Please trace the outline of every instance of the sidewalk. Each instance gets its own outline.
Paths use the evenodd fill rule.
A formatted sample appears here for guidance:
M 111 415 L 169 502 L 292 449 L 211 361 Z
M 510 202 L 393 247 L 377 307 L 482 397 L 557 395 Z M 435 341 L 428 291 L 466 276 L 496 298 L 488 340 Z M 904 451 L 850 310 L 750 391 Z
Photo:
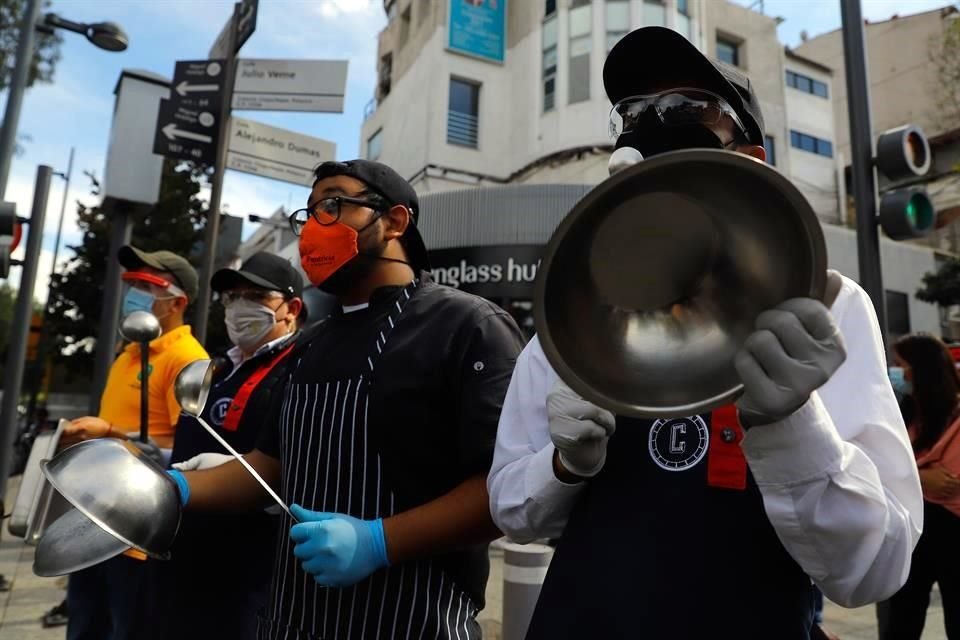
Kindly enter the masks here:
M 0 572 L 14 583 L 11 591 L 0 594 L 0 640 L 62 640 L 65 636 L 65 627 L 44 629 L 41 624 L 41 616 L 52 607 L 60 603 L 65 596 L 65 589 L 56 585 L 63 580 L 51 578 L 41 578 L 34 575 L 32 569 L 34 547 L 24 544 L 22 539 L 11 536 L 7 530 L 7 521 L 3 520 L 2 538 L 0 545 Z M 9 479 L 6 506 L 10 509 L 18 492 L 20 477 L 14 477 Z

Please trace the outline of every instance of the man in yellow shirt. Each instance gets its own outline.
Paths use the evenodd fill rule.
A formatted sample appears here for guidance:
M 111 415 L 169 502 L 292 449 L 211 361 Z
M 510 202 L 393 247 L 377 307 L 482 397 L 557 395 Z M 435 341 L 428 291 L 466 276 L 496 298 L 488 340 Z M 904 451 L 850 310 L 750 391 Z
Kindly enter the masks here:
M 151 440 L 169 456 L 180 411 L 174 395 L 174 384 L 177 374 L 186 364 L 209 356 L 184 323 L 184 313 L 189 303 L 197 295 L 198 279 L 196 272 L 186 259 L 168 251 L 147 252 L 125 245 L 117 255 L 126 271 L 122 277 L 127 286 L 123 301 L 123 316 L 135 311 L 149 311 L 157 317 L 162 330 L 161 335 L 149 344 L 148 385 L 148 433 Z M 132 640 L 131 627 L 144 567 L 140 557 L 122 555 L 70 576 L 66 603 L 69 614 L 67 640 Z M 76 419 L 64 430 L 61 442 L 67 444 L 99 437 L 136 438 L 139 432 L 141 371 L 140 344 L 128 344 L 111 367 L 102 397 L 99 416 L 89 416 Z

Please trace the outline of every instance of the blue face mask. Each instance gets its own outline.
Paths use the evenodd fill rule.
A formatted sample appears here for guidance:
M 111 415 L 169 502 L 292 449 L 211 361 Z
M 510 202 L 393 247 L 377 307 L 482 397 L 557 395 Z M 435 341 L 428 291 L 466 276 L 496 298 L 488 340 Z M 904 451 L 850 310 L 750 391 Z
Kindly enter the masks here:
M 151 314 L 156 297 L 150 293 L 131 287 L 125 293 L 122 305 L 122 316 L 125 317 L 135 311 L 145 311 Z
M 900 396 L 911 395 L 913 391 L 912 382 L 905 379 L 904 369 L 901 367 L 888 367 L 888 375 L 894 391 Z

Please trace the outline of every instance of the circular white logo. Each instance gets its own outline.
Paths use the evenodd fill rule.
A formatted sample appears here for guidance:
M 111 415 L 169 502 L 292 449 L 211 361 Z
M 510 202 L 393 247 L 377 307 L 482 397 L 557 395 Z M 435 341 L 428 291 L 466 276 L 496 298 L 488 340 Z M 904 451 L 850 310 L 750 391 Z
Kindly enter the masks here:
M 218 62 L 213 62 L 208 65 L 206 70 L 208 75 L 212 77 L 218 76 L 221 71 L 221 66 Z
M 699 415 L 690 417 L 669 419 L 658 419 L 651 427 L 649 437 L 649 451 L 652 458 L 660 468 L 670 471 L 684 471 L 697 465 L 703 458 L 709 446 L 709 431 L 705 422 Z
M 201 112 L 198 117 L 199 123 L 205 127 L 211 127 L 215 122 L 215 117 L 211 113 L 207 112 Z
M 210 410 L 210 418 L 212 423 L 217 426 L 222 426 L 229 407 L 232 402 L 232 398 L 221 398 L 213 404 Z

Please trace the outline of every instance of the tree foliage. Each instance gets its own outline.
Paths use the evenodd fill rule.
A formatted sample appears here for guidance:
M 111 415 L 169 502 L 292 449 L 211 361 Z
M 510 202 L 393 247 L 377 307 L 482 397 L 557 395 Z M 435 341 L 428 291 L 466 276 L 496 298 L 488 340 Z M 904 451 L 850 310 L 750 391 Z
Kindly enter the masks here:
M 8 88 L 15 68 L 17 44 L 19 40 L 19 29 L 27 0 L 0 0 L 0 91 Z M 55 32 L 50 35 L 38 31 L 35 35 L 35 53 L 30 67 L 27 82 L 30 87 L 36 82 L 52 82 L 56 65 L 60 58 L 61 35 Z M 43 9 L 50 7 L 52 3 L 48 0 L 44 2 Z
M 80 373 L 92 371 L 93 352 L 101 318 L 104 280 L 106 276 L 111 220 L 101 206 L 88 207 L 78 203 L 78 223 L 83 235 L 80 245 L 67 247 L 75 254 L 54 278 L 51 284 L 48 311 L 49 331 L 56 341 L 53 350 L 55 357 L 73 371 Z M 196 267 L 209 205 L 199 195 L 206 178 L 205 172 L 189 164 L 167 160 L 164 166 L 159 201 L 145 214 L 135 218 L 131 243 L 147 251 L 166 249 L 187 257 Z M 210 327 L 223 326 L 222 315 L 211 313 Z M 219 336 L 208 331 L 211 340 Z
M 916 292 L 916 297 L 922 301 L 939 305 L 943 307 L 947 307 L 960 304 L 960 260 L 953 258 L 947 258 L 935 272 L 925 274 L 922 279 L 923 287 Z

